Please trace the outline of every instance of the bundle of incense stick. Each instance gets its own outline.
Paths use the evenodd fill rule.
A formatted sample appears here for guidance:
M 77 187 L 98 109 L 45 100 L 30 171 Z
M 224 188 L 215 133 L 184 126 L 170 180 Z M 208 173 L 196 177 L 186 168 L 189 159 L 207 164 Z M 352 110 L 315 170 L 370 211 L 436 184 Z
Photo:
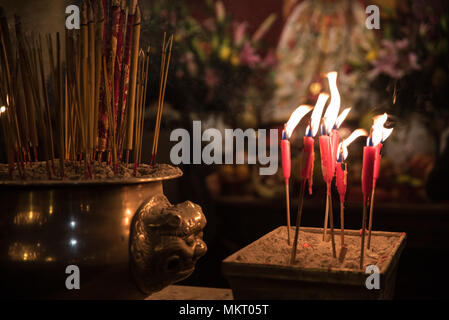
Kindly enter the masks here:
M 66 30 L 64 40 L 60 35 L 25 33 L 19 17 L 15 17 L 14 21 L 7 20 L 4 10 L 0 7 L 0 108 L 0 122 L 6 143 L 5 148 L 11 175 L 17 169 L 22 178 L 26 178 L 26 169 L 42 159 L 47 163 L 48 178 L 63 178 L 67 162 L 76 161 L 84 163 L 86 178 L 93 178 L 92 164 L 105 162 L 117 171 L 122 163 L 127 165 L 132 152 L 135 172 L 142 161 L 142 146 L 145 110 L 150 63 L 149 49 L 145 52 L 140 49 L 140 35 L 141 13 L 137 0 L 84 0 L 81 9 L 81 30 Z M 164 35 L 161 78 L 155 136 L 159 135 L 168 72 L 173 41 L 172 35 L 167 43 Z M 153 143 L 153 156 L 157 153 L 157 138 Z M 65 56 L 63 52 L 63 40 L 66 48 Z

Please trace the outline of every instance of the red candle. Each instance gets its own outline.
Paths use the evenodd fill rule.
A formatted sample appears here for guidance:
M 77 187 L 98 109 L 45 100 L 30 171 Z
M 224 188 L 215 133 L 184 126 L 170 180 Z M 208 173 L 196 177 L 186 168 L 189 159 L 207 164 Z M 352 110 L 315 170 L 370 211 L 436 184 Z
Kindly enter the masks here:
M 340 198 L 340 203 L 344 203 L 345 196 L 347 187 L 347 168 L 346 163 L 338 162 L 336 164 L 336 182 L 337 188 Z
M 282 139 L 281 142 L 282 165 L 284 180 L 285 178 L 286 182 L 289 180 L 291 173 L 291 159 L 290 144 L 289 140 L 285 139 Z
M 331 170 L 332 176 L 333 177 L 335 173 L 335 166 L 337 158 L 337 152 L 339 141 L 339 135 L 337 130 L 335 129 L 333 129 L 330 134 L 331 144 L 332 156 L 331 163 L 333 166 Z
M 364 198 L 364 204 L 368 206 L 368 200 L 372 191 L 373 185 L 374 167 L 376 148 L 371 146 L 365 146 L 363 150 L 363 157 L 362 180 L 362 190 Z
M 303 149 L 302 155 L 302 159 L 301 178 L 304 180 L 308 180 L 309 190 L 309 194 L 312 194 L 313 176 L 313 168 L 315 155 L 314 152 L 314 138 L 305 136 L 303 139 L 304 148 Z
M 331 163 L 332 152 L 331 148 L 330 137 L 325 135 L 323 135 L 319 137 L 320 148 L 321 158 L 322 172 L 324 181 L 328 184 L 328 190 L 329 188 L 333 177 L 332 170 L 334 168 L 334 164 Z M 330 191 L 329 189 L 328 192 Z
M 379 176 L 380 169 L 381 155 L 382 143 L 380 143 L 375 146 L 375 156 L 374 163 L 373 182 L 373 187 L 375 190 L 377 180 Z

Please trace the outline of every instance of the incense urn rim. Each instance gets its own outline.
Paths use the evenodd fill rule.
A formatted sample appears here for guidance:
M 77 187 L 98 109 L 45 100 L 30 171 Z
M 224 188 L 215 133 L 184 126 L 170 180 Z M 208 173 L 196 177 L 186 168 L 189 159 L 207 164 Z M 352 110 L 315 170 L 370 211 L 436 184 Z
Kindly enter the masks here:
M 155 174 L 144 177 L 118 177 L 101 179 L 81 180 L 47 180 L 49 179 L 41 180 L 0 180 L 0 188 L 3 187 L 79 187 L 87 186 L 128 185 L 132 185 L 176 179 L 180 177 L 184 174 L 180 168 L 169 165 L 164 165 L 164 170 L 155 169 Z

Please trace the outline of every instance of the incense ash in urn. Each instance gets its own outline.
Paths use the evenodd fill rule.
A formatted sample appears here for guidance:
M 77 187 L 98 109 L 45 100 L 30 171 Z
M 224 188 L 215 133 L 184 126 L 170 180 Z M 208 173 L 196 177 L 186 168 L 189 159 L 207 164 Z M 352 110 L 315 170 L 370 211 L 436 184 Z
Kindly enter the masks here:
M 229 281 L 235 298 L 240 299 L 392 299 L 394 292 L 394 285 L 399 258 L 405 245 L 406 234 L 402 233 L 384 232 L 373 232 L 372 249 L 366 251 L 365 266 L 376 266 L 380 274 L 380 290 L 367 290 L 365 283 L 367 276 L 364 270 L 360 270 L 359 266 L 360 252 L 360 232 L 352 230 L 345 230 L 345 243 L 347 251 L 343 262 L 332 257 L 332 250 L 330 241 L 322 241 L 323 228 L 315 228 L 303 227 L 299 233 L 298 240 L 298 251 L 294 263 L 290 264 L 290 255 L 291 247 L 287 243 L 287 227 L 280 227 L 223 260 L 223 273 Z M 337 240 L 337 246 L 341 245 Z

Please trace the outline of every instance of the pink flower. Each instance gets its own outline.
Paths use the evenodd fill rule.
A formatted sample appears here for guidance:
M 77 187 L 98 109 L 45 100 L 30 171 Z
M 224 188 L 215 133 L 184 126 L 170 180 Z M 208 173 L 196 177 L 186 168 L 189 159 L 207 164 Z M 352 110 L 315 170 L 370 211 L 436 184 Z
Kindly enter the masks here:
M 409 64 L 411 68 L 415 70 L 419 70 L 420 69 L 420 65 L 418 63 L 418 58 L 416 54 L 412 52 L 413 53 L 409 53 L 408 59 L 409 57 Z
M 409 43 L 407 39 L 401 39 L 393 42 L 388 40 L 384 40 L 381 42 L 382 48 L 379 52 L 378 58 L 372 62 L 374 68 L 370 71 L 368 75 L 370 78 L 374 78 L 381 74 L 385 74 L 394 79 L 400 79 L 412 71 L 420 68 L 417 56 L 415 53 L 409 51 Z
M 394 45 L 398 50 L 402 50 L 407 49 L 408 45 L 409 44 L 408 39 L 404 38 L 405 39 L 395 41 Z
M 186 64 L 186 66 L 188 73 L 192 76 L 196 76 L 196 75 L 198 71 L 198 67 L 195 61 L 194 56 L 192 52 L 188 52 L 181 56 L 179 61 Z
M 204 20 L 203 24 L 206 30 L 210 32 L 215 32 L 216 30 L 216 26 L 215 22 L 213 18 L 209 18 L 205 20 Z
M 252 68 L 257 64 L 261 62 L 261 57 L 256 53 L 254 48 L 252 47 L 251 46 L 249 42 L 245 42 L 242 48 L 242 50 L 240 54 L 240 60 L 242 64 L 245 64 Z
M 270 49 L 266 55 L 262 63 L 262 66 L 265 68 L 270 68 L 276 66 L 278 61 L 277 57 L 274 51 L 275 50 Z
M 235 25 L 234 32 L 234 43 L 237 47 L 238 46 L 243 42 L 245 34 L 248 24 L 247 22 L 243 22 Z

